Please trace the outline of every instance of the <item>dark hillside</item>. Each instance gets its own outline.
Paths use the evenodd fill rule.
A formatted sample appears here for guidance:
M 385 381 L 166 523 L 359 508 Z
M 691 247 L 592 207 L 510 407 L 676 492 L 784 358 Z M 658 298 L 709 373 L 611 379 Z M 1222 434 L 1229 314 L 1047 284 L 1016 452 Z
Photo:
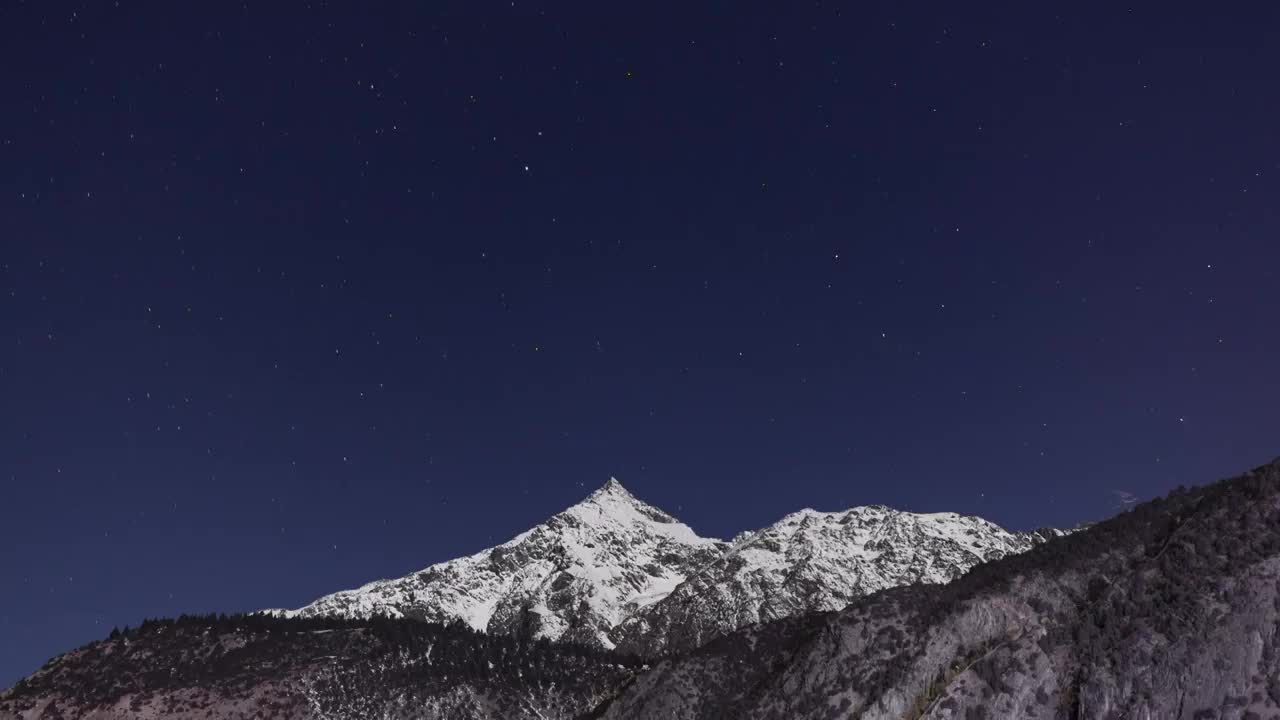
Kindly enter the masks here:
M 1280 465 L 1280 461 L 1206 487 L 1181 489 L 1077 533 L 1048 542 L 1028 552 L 978 566 L 949 585 L 900 588 L 867 597 L 817 623 L 790 624 L 783 643 L 770 628 L 752 628 L 689 655 L 663 661 L 600 714 L 610 718 L 1001 718 L 1280 718 L 1280 656 L 1276 622 L 1280 619 Z M 756 649 L 749 658 L 741 654 L 744 644 Z

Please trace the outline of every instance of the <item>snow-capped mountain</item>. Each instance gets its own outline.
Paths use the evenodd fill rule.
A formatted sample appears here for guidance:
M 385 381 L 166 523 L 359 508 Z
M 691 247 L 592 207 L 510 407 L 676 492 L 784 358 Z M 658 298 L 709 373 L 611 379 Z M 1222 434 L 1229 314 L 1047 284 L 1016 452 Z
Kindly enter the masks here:
M 835 610 L 868 593 L 905 584 L 946 582 L 979 563 L 1027 550 L 1040 536 L 1012 533 L 984 520 L 950 513 L 915 514 L 873 505 L 834 513 L 801 510 L 760 531 L 743 533 L 731 543 L 704 538 L 668 514 L 635 498 L 614 478 L 584 500 L 502 545 L 408 575 L 325 596 L 298 610 L 276 612 L 287 616 L 368 618 L 379 614 L 449 623 L 457 619 L 480 631 L 525 637 L 575 641 L 605 647 L 619 646 L 643 655 L 692 647 L 745 625 L 817 610 Z
M 704 567 L 661 600 L 626 619 L 611 635 L 620 648 L 646 655 L 691 648 L 743 626 L 810 612 L 841 609 L 857 598 L 891 587 L 922 583 L 946 583 L 977 564 L 1024 551 L 1056 532 L 1012 533 L 981 518 L 950 513 L 918 514 L 869 505 L 835 513 L 803 509 L 760 531 L 740 534 L 723 555 Z
M 723 554 L 724 542 L 701 537 L 669 515 L 636 499 L 616 479 L 612 479 L 581 502 L 507 542 L 468 557 L 437 564 L 402 578 L 374 582 L 359 588 L 326 596 L 301 609 L 281 613 L 294 616 L 335 616 L 359 618 L 384 615 L 442 622 L 461 620 L 477 630 L 536 638 L 561 639 L 611 647 L 608 631 L 639 609 L 666 596 L 693 572 Z
M 206 615 L 147 621 L 63 654 L 0 694 L 0 720 L 163 718 L 218 720 L 269 717 L 281 720 L 566 720 L 589 717 L 604 720 L 774 720 L 1110 717 L 1243 720 L 1280 717 L 1280 467 L 1279 460 L 1235 478 L 1172 494 L 1019 554 L 983 565 L 944 585 L 922 583 L 875 592 L 833 612 L 804 613 L 735 630 L 690 652 L 640 659 L 608 649 L 539 642 L 469 628 L 391 619 Z M 738 538 L 705 572 L 737 564 L 749 578 L 789 572 L 811 579 L 828 547 L 845 538 L 860 561 L 826 575 L 856 572 L 890 583 L 895 565 L 919 563 L 916 579 L 946 578 L 949 552 L 964 560 L 991 549 L 982 536 L 1002 536 L 1014 550 L 1035 538 L 1012 538 L 976 518 L 898 513 L 882 508 L 858 508 L 842 513 L 798 512 L 765 530 Z M 646 527 L 645 514 L 614 487 L 568 513 L 577 521 L 607 508 L 633 518 L 631 532 Z M 754 597 L 769 587 L 796 596 L 787 580 L 741 589 Z M 679 589 L 648 607 L 649 614 L 688 591 Z

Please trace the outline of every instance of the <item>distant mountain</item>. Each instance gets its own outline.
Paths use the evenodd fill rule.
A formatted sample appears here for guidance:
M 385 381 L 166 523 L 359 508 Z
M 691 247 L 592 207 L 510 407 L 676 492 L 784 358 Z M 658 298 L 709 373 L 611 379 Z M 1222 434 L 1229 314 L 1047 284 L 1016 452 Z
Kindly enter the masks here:
M 698 568 L 719 557 L 725 551 L 722 541 L 702 538 L 668 514 L 636 499 L 616 479 L 612 479 L 584 500 L 501 545 L 464 558 L 441 563 L 399 579 L 374 582 L 357 589 L 334 593 L 296 611 L 283 611 L 287 616 L 364 618 L 381 615 L 447 623 L 458 619 L 477 630 L 526 638 L 571 641 L 612 648 L 609 632 L 624 618 L 668 594 Z
M 979 563 L 1030 549 L 1043 535 L 1012 533 L 984 520 L 950 513 L 912 514 L 875 505 L 832 514 L 803 509 L 760 531 L 743 533 L 731 543 L 703 538 L 668 514 L 635 498 L 614 478 L 584 500 L 504 544 L 464 558 L 441 563 L 399 579 L 385 580 L 326 596 L 296 611 L 274 611 L 287 616 L 365 618 L 381 615 L 447 623 L 458 619 L 477 630 L 534 639 L 566 640 L 645 655 L 690 648 L 744 625 L 816 610 L 835 610 L 868 593 L 904 584 L 946 582 Z
M 1272 720 L 1280 716 L 1280 465 L 1280 460 L 1233 479 L 1139 505 L 1114 518 L 977 566 L 947 584 L 911 584 L 874 592 L 831 612 L 806 612 L 733 630 L 698 647 L 642 661 L 613 649 L 478 630 L 458 620 L 447 626 L 407 619 L 256 615 L 151 621 L 56 658 L 0 697 L 0 720 L 164 717 L 218 720 L 235 718 L 437 720 L 651 720 L 742 720 L 1088 718 Z M 901 546 L 974 547 L 967 530 L 974 521 L 947 516 L 877 519 L 882 507 L 832 514 L 798 513 L 759 533 L 737 539 L 705 567 L 708 577 L 725 577 L 724 563 L 761 571 L 773 557 L 817 557 L 830 537 L 859 537 L 856 553 L 877 553 L 863 568 Z M 761 558 L 746 550 L 754 537 L 762 544 Z M 911 558 L 889 553 L 883 568 Z
M 1140 505 L 1112 519 L 1046 543 L 1026 553 L 979 566 L 948 585 L 908 585 L 867 596 L 834 613 L 804 615 L 743 629 L 681 656 L 662 660 L 641 674 L 594 716 L 610 720 L 730 718 L 816 720 L 829 718 L 971 720 L 1014 718 L 1136 718 L 1194 720 L 1274 720 L 1280 717 L 1280 460 L 1237 478 Z
M 872 505 L 834 513 L 801 510 L 760 531 L 743 533 L 714 561 L 702 567 L 664 598 L 627 617 L 610 635 L 621 649 L 648 656 L 668 651 L 687 650 L 740 627 L 814 611 L 838 610 L 863 595 L 906 584 L 948 582 L 978 564 L 1021 552 L 1061 532 L 1013 533 L 980 518 L 952 513 L 915 514 Z

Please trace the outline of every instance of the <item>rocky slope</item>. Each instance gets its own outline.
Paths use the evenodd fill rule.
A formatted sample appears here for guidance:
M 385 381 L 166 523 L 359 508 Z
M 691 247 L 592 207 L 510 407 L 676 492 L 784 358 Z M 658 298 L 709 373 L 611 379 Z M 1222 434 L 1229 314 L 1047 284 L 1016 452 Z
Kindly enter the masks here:
M 798 617 L 746 629 L 710 643 L 691 653 L 659 662 L 594 715 L 612 720 L 651 718 L 827 719 L 1140 718 L 1275 720 L 1280 715 L 1280 467 L 1280 460 L 1239 478 L 1141 505 L 1111 520 L 997 562 L 981 565 L 949 585 L 900 587 L 860 599 L 839 612 Z
M 366 618 L 378 615 L 442 622 L 460 620 L 478 630 L 530 638 L 564 639 L 646 655 L 689 648 L 745 625 L 815 610 L 834 610 L 868 593 L 903 584 L 946 582 L 981 562 L 1024 551 L 1047 535 L 1009 532 L 985 520 L 948 513 L 914 514 L 877 506 L 832 513 L 802 510 L 761 531 L 744 533 L 730 543 L 701 537 L 666 513 L 635 498 L 614 478 L 583 501 L 506 543 L 471 556 L 435 565 L 412 575 L 326 596 L 299 610 L 275 611 L 289 616 Z
M 505 718 L 706 719 L 868 719 L 1105 718 L 1273 720 L 1280 716 L 1280 464 L 1279 460 L 1240 477 L 1137 506 L 1118 517 L 1020 553 L 982 564 L 946 585 L 915 584 L 876 592 L 834 612 L 806 613 L 736 630 L 694 649 L 642 664 L 614 651 L 569 643 L 552 643 L 404 619 L 285 618 L 262 615 L 155 622 L 56 658 L 32 677 L 0 695 L 0 719 L 182 717 L 197 718 L 412 718 L 472 720 Z

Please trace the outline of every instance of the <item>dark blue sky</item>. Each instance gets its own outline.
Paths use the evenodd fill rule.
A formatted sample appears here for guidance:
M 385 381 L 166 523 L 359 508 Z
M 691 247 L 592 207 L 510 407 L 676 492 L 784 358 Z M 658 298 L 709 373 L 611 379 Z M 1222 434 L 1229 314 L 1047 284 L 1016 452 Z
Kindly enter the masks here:
M 299 605 L 322 593 L 405 572 L 501 541 L 583 496 L 611 475 L 708 535 L 730 536 L 807 505 L 828 510 L 863 504 L 976 513 L 1013 528 L 1074 524 L 1114 512 L 1122 492 L 1143 498 L 1233 473 L 1278 455 L 1280 191 L 1280 25 L 1274 3 L 1162 4 L 773 3 L 587 4 L 535 3 L 217 3 L 122 3 L 5 2 L 0 18 L 0 676 L 4 686 L 56 654 L 147 616 Z

